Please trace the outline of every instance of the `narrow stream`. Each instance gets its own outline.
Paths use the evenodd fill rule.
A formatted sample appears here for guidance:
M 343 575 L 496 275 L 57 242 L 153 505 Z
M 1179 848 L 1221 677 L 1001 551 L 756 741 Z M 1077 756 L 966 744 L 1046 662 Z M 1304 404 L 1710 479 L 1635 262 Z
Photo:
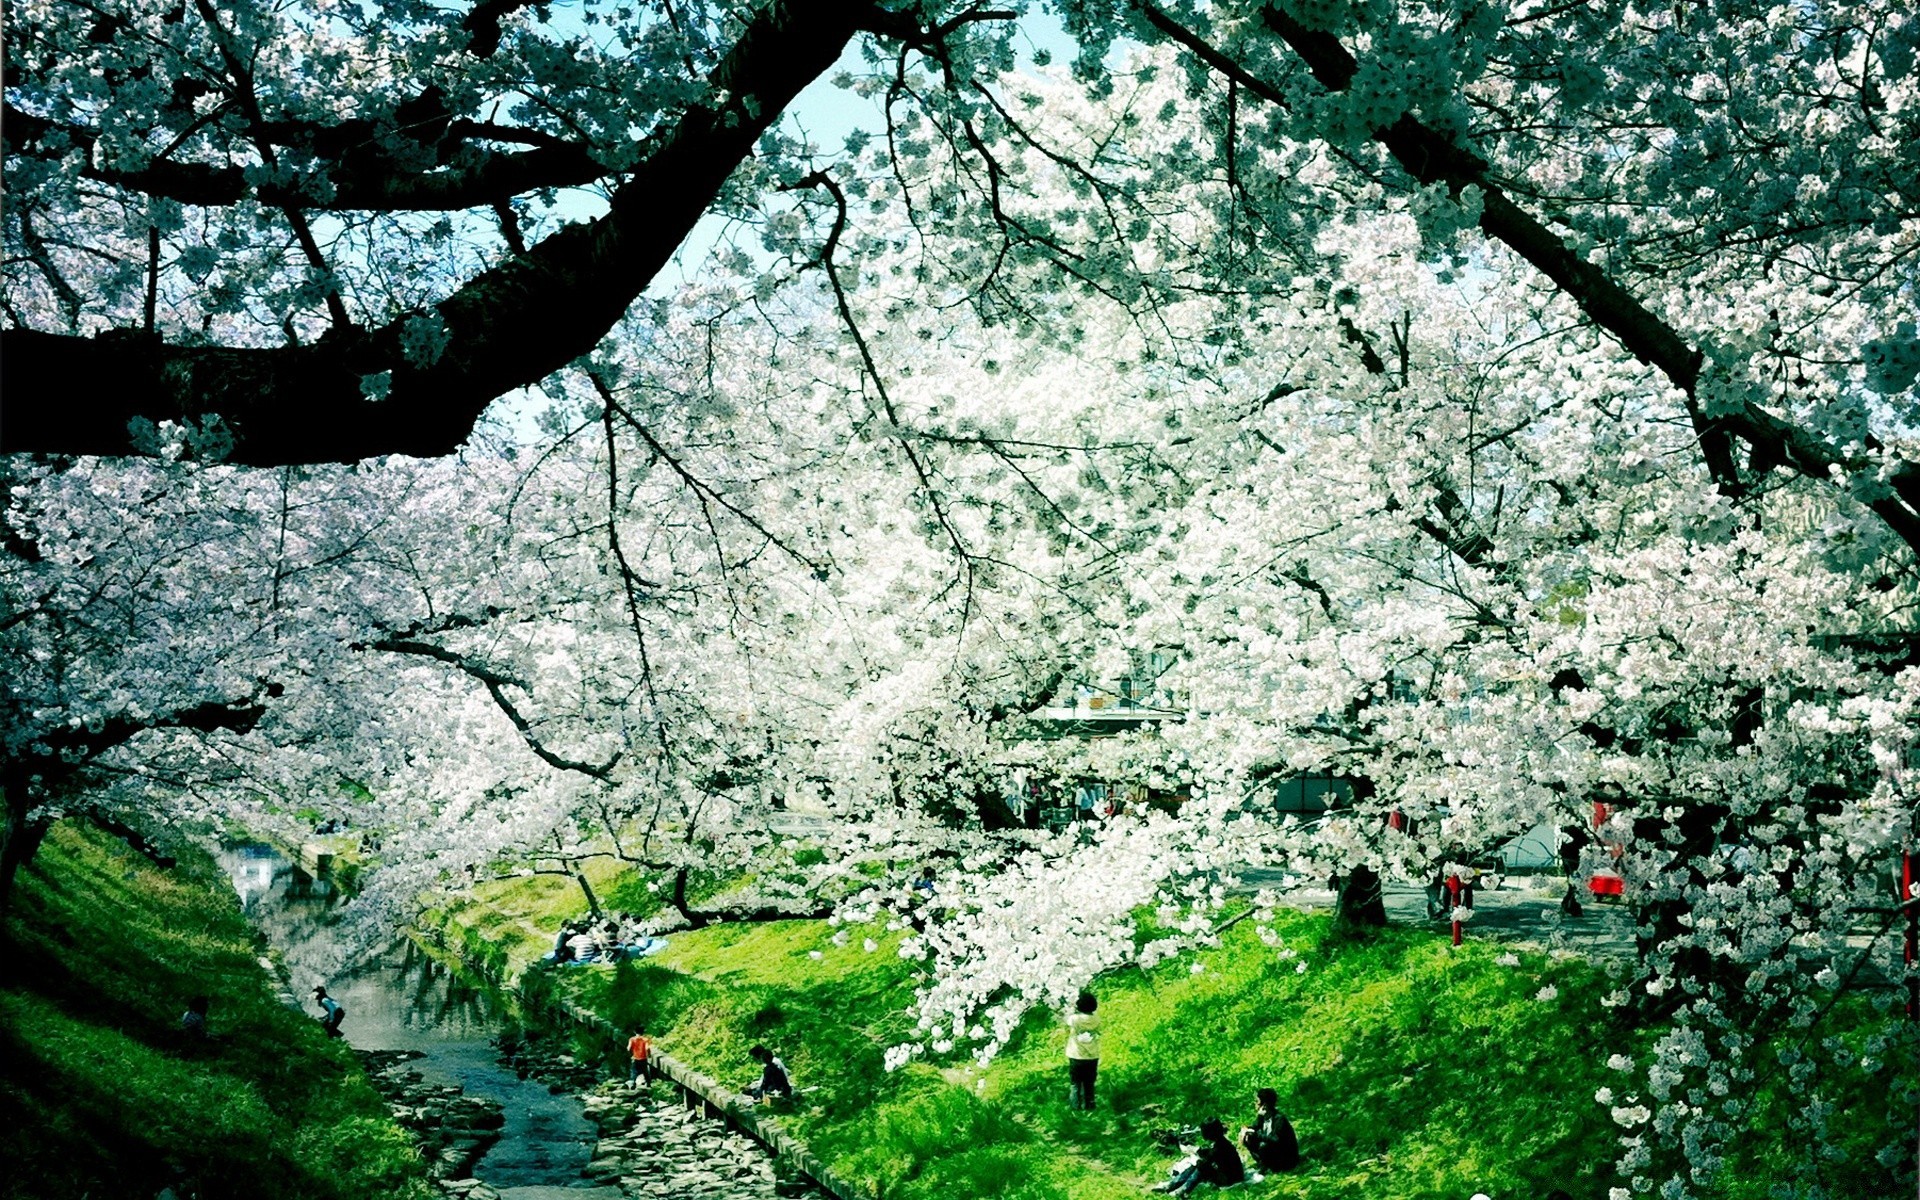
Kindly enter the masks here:
M 495 1189 L 518 1189 L 521 1197 L 588 1186 L 582 1174 L 594 1150 L 596 1134 L 577 1095 L 551 1093 L 544 1084 L 521 1078 L 501 1064 L 490 1040 L 512 1021 L 512 1009 L 503 996 L 462 979 L 404 937 L 375 953 L 348 960 L 335 928 L 339 895 L 326 879 L 312 877 L 269 845 L 245 844 L 222 849 L 219 856 L 249 916 L 280 952 L 289 969 L 294 994 L 310 1014 L 319 1016 L 309 990 L 319 983 L 347 1010 L 341 1032 L 359 1050 L 413 1050 L 423 1055 L 411 1064 L 427 1082 L 460 1086 L 468 1095 L 500 1102 L 506 1122 L 499 1140 L 475 1166 L 474 1176 Z M 578 1196 L 609 1194 L 598 1188 Z

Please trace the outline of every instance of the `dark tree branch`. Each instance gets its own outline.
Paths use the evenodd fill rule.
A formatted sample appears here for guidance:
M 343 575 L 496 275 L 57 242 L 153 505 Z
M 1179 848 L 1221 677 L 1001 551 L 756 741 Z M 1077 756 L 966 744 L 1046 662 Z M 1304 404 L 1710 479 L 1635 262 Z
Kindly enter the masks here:
M 523 691 L 532 690 L 525 682 L 488 666 L 471 657 L 432 643 L 401 637 L 391 637 L 369 642 L 355 644 L 354 649 L 368 649 L 428 658 L 455 667 L 474 679 L 490 685 L 515 687 Z
M 1491 540 L 1484 534 L 1466 529 L 1472 515 L 1453 487 L 1443 480 L 1435 481 L 1436 492 L 1433 504 L 1447 524 L 1443 525 L 1424 515 L 1414 522 L 1420 529 L 1463 561 L 1474 566 L 1484 566 L 1489 562 L 1494 546 Z
M 303 133 L 284 125 L 267 125 L 262 132 L 269 144 L 300 145 L 334 161 L 326 176 L 332 193 L 323 197 L 304 189 L 273 184 L 257 187 L 247 182 L 245 168 L 158 157 L 136 171 L 89 165 L 80 172 L 84 178 L 112 186 L 203 207 L 229 207 L 251 196 L 270 206 L 327 211 L 452 211 L 492 206 L 536 189 L 585 185 L 608 173 L 584 146 L 558 140 L 516 153 L 479 150 L 459 138 L 465 136 L 506 140 L 540 136 L 531 131 L 493 129 L 471 123 L 454 123 L 441 147 L 443 158 L 460 150 L 459 163 L 424 171 L 401 166 L 376 153 L 357 149 L 375 142 L 376 127 L 368 120 L 331 127 L 302 127 Z M 99 138 L 98 130 L 51 122 L 7 104 L 3 111 L 8 153 L 50 159 L 88 151 Z M 67 144 L 60 152 L 41 148 L 40 142 L 52 132 L 62 133 Z
M 1141 0 L 1140 10 L 1150 24 L 1197 57 L 1222 76 L 1282 110 L 1291 108 L 1284 96 L 1276 87 L 1261 80 L 1227 55 L 1211 45 L 1149 0 Z
M 989 725 L 1002 723 L 1015 718 L 1028 716 L 1047 706 L 1067 679 L 1068 667 L 1057 663 L 1047 674 L 1034 677 L 1023 694 L 996 702 L 979 713 Z
M 934 484 L 931 473 L 909 441 L 873 355 L 855 316 L 839 275 L 835 254 L 847 223 L 847 203 L 843 188 L 824 171 L 816 171 L 787 186 L 787 190 L 824 189 L 835 204 L 835 218 L 815 264 L 825 271 L 843 323 L 853 341 L 867 377 L 873 387 L 890 432 L 913 471 L 921 492 L 962 567 L 965 594 L 961 622 L 964 628 L 972 609 L 975 561 Z
M 264 704 L 253 700 L 229 702 L 211 701 L 156 717 L 140 718 L 121 716 L 105 719 L 97 730 L 83 726 L 53 731 L 38 740 L 47 752 L 31 755 L 35 772 L 44 778 L 68 774 L 93 758 L 128 741 L 137 734 L 155 729 L 185 729 L 203 732 L 228 731 L 242 734 L 251 731 L 265 712 Z
M 220 24 L 218 11 L 210 0 L 195 0 L 195 7 L 213 35 L 234 86 L 235 95 L 246 118 L 257 149 L 268 168 L 277 168 L 278 160 L 273 144 L 264 134 L 264 115 L 258 99 L 252 67 L 254 56 L 242 54 L 235 38 Z M 281 208 L 310 267 L 320 281 L 324 304 L 335 332 L 343 333 L 353 325 L 327 263 L 304 212 L 292 205 L 282 204 Z
M 313 345 L 270 348 L 171 345 L 129 330 L 87 339 L 24 329 L 0 330 L 0 386 L 8 400 L 0 452 L 137 454 L 127 423 L 136 418 L 190 422 L 218 419 L 233 436 L 232 461 L 255 465 L 350 461 L 383 454 L 443 455 L 462 444 L 480 413 L 496 396 L 536 382 L 590 351 L 664 264 L 734 170 L 797 92 L 830 66 L 872 11 L 866 0 L 776 0 L 758 12 L 706 82 L 717 105 L 692 107 L 654 136 L 651 152 L 613 193 L 605 216 L 568 226 L 468 281 L 428 314 L 407 314 L 377 329 L 341 330 Z M 403 348 L 409 328 L 424 320 L 445 336 L 438 355 L 409 357 Z M 384 377 L 386 397 L 373 401 L 368 381 Z
M 1302 562 L 1294 565 L 1290 570 L 1282 570 L 1277 572 L 1278 577 L 1292 583 L 1315 596 L 1324 615 L 1331 619 L 1336 616 L 1333 602 L 1325 587 L 1312 577 L 1307 568 L 1306 563 Z
M 497 49 L 502 36 L 501 21 L 507 16 L 532 4 L 535 0 L 482 0 L 471 9 L 461 25 L 471 36 L 467 49 L 469 54 L 482 59 L 490 58 Z
M 1717 487 L 1734 498 L 1745 494 L 1751 483 L 1740 475 L 1733 447 L 1736 437 L 1763 451 L 1763 460 L 1783 463 L 1812 480 L 1831 481 L 1834 466 L 1851 475 L 1877 471 L 1877 462 L 1851 460 L 1841 448 L 1743 398 L 1721 402 L 1725 407 L 1709 413 L 1697 398 L 1703 360 L 1700 350 L 1598 267 L 1576 254 L 1544 224 L 1517 205 L 1494 180 L 1489 163 L 1408 113 L 1372 135 L 1410 176 L 1423 183 L 1443 183 L 1455 194 L 1472 185 L 1484 197 L 1480 228 L 1544 274 L 1594 322 L 1618 340 L 1636 358 L 1660 371 L 1681 391 L 1706 466 Z M 1344 92 L 1357 72 L 1357 60 L 1333 34 L 1309 29 L 1275 6 L 1262 11 L 1264 25 L 1293 49 L 1323 88 Z M 1920 551 L 1920 470 L 1903 461 L 1892 469 L 1888 490 L 1865 501 L 1910 547 Z M 1141 0 L 1146 19 L 1220 73 L 1277 104 L 1281 100 L 1225 55 Z M 1867 449 L 1877 454 L 1882 447 L 1869 439 Z
M 527 685 L 473 658 L 434 644 L 405 638 L 387 638 L 354 645 L 355 649 L 367 649 L 425 657 L 452 667 L 482 684 L 495 704 L 507 718 L 533 753 L 554 768 L 586 775 L 603 781 L 609 778 L 623 755 L 617 751 L 604 763 L 596 764 L 568 758 L 550 749 L 534 731 L 533 726 L 505 692 L 508 686 L 529 692 Z
M 621 403 L 597 372 L 590 371 L 586 374 L 609 415 L 616 414 L 634 431 L 658 460 L 664 463 L 704 503 L 709 500 L 721 507 L 794 561 L 804 567 L 818 580 L 824 581 L 829 575 L 828 564 L 813 559 L 765 526 L 759 518 L 735 504 L 710 485 L 696 476 Z M 612 433 L 610 427 L 607 432 L 610 448 Z
M 619 467 L 612 419 L 615 406 L 611 393 L 597 375 L 589 370 L 588 376 L 603 398 L 602 424 L 607 454 L 607 532 L 609 547 L 620 570 L 625 603 L 639 658 L 643 682 L 646 689 L 657 742 L 663 754 L 670 752 L 663 709 L 655 682 L 646 632 L 639 606 L 639 595 L 643 581 L 630 564 L 619 534 Z

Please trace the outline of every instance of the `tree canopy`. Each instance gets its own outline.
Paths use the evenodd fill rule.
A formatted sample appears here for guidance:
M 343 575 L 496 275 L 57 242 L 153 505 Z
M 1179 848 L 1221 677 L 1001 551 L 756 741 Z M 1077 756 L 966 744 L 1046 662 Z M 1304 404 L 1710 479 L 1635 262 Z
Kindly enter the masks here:
M 753 871 L 730 914 L 885 914 L 885 864 L 942 855 L 946 917 L 905 944 L 926 965 L 919 1041 L 994 1055 L 1032 1005 L 1060 1003 L 1097 971 L 1193 946 L 1241 865 L 1416 879 L 1540 825 L 1590 827 L 1589 869 L 1619 845 L 1641 932 L 1619 1007 L 1668 1031 L 1613 1106 L 1627 1191 L 1703 1194 L 1754 1118 L 1755 1048 L 1797 1030 L 1795 1129 L 1824 1146 L 1831 1081 L 1852 1070 L 1914 1087 L 1895 1026 L 1873 1050 L 1822 1041 L 1821 1023 L 1850 986 L 1884 1004 L 1902 982 L 1888 869 L 1915 834 L 1905 778 L 1916 726 L 1915 240 L 1920 239 L 1920 19 L 1890 3 L 1670 7 L 1622 3 L 951 6 L 817 1 L 440 7 L 382 5 L 23 5 L 8 23 L 0 592 L 8 878 L 52 815 L 67 810 L 284 828 L 338 814 L 378 837 L 380 864 L 362 906 L 395 914 L 486 863 L 559 871 L 610 855 L 660 874 L 684 920 L 710 920 L 685 887 L 694 870 Z M 1183 805 L 1082 836 L 1013 828 L 1003 796 L 1019 777 L 1149 781 Z M 1049 738 L 1043 710 L 1149 663 L 1171 722 L 1102 739 Z M 1347 780 L 1351 802 L 1310 824 L 1270 813 L 1272 782 L 1306 772 Z M 1894 1129 L 1877 1164 L 1810 1155 L 1796 1195 L 1912 1169 Z M 793 104 L 836 87 L 873 117 L 836 146 L 808 139 Z M 727 230 L 677 285 L 660 271 L 700 222 Z M 819 816 L 818 857 L 779 832 L 778 804 Z M 1079 49 L 1070 67 L 1047 62 L 1057 24 Z

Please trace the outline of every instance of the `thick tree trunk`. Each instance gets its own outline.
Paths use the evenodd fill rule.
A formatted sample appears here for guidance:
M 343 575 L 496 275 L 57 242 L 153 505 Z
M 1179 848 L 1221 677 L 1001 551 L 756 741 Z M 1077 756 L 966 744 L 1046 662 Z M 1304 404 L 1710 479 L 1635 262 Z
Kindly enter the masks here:
M 546 378 L 591 350 L 628 309 L 797 93 L 833 65 L 861 25 L 877 18 L 866 0 L 774 0 L 748 21 L 735 45 L 707 80 L 719 107 L 694 106 L 650 138 L 651 154 L 631 168 L 600 218 L 571 224 L 467 281 L 427 314 L 407 314 L 378 329 L 337 330 L 317 343 L 268 349 L 170 344 L 141 330 L 121 329 L 91 338 L 12 328 L 0 332 L 0 387 L 8 399 L 0 452 L 117 455 L 150 452 L 129 435 L 134 418 L 195 424 L 215 417 L 234 441 L 226 460 L 255 466 L 350 461 L 386 454 L 442 456 L 463 444 L 479 414 L 495 397 Z M 438 320 L 446 337 L 444 350 L 428 363 L 406 353 L 407 329 L 422 318 Z M 386 397 L 369 399 L 362 381 L 387 375 Z
M 697 913 L 691 909 L 688 897 L 689 869 L 683 866 L 675 870 L 669 903 L 692 928 L 697 929 L 705 927 L 711 921 L 703 914 Z
M 1663 945 L 1684 942 L 1673 949 L 1668 988 L 1660 995 L 1650 995 L 1642 988 L 1630 989 L 1633 1016 L 1645 1024 L 1663 1021 L 1729 970 L 1704 947 L 1689 941 L 1694 936 L 1691 901 L 1685 897 L 1643 901 L 1635 906 L 1637 951 L 1643 964 Z M 1677 822 L 1656 815 L 1635 819 L 1633 837 L 1642 844 L 1663 846 L 1675 854 L 1675 867 L 1685 872 L 1690 888 L 1704 887 L 1706 881 L 1692 862 L 1711 853 L 1729 814 L 1724 806 L 1702 803 L 1687 804 Z M 1730 978 L 1725 981 L 1738 990 L 1738 983 Z M 1677 834 L 1677 841 L 1669 840 L 1669 833 Z
M 4 919 L 9 907 L 14 884 L 19 870 L 33 858 L 48 829 L 48 821 L 31 817 L 32 802 L 25 769 L 18 764 L 11 763 L 0 769 L 0 787 L 5 793 L 6 816 L 4 830 L 0 830 L 0 919 Z
M 1336 899 L 1335 922 L 1336 930 L 1352 933 L 1386 926 L 1387 920 L 1384 903 L 1382 878 L 1372 868 L 1362 865 L 1353 868 L 1343 876 L 1336 876 Z

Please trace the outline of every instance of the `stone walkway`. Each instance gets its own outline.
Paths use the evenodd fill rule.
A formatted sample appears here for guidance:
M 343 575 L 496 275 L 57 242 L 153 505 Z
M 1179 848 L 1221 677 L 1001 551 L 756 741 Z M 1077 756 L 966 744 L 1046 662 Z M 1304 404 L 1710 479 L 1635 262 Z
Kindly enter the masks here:
M 779 1179 L 773 1161 L 753 1140 L 678 1102 L 679 1088 L 663 1080 L 634 1092 L 619 1082 L 602 1085 L 584 1096 L 587 1116 L 600 1128 L 600 1140 L 585 1174 L 592 1183 L 616 1186 L 626 1198 L 684 1197 L 688 1200 L 763 1200 L 811 1194 L 805 1181 Z
M 1590 956 L 1630 958 L 1636 953 L 1633 916 L 1625 906 L 1615 903 L 1585 902 L 1582 917 L 1563 916 L 1559 906 L 1566 885 L 1560 876 L 1508 876 L 1497 889 L 1480 888 L 1475 892 L 1474 917 L 1464 925 L 1463 938 L 1535 943 L 1544 947 L 1575 949 Z M 1273 889 L 1284 906 L 1301 909 L 1332 909 L 1335 893 L 1324 887 L 1286 885 L 1297 878 L 1276 869 L 1244 868 L 1235 895 L 1248 896 L 1263 888 Z M 1448 921 L 1426 919 L 1426 894 L 1420 887 L 1389 882 L 1383 896 L 1389 920 L 1398 926 L 1428 926 L 1443 936 L 1451 934 Z

